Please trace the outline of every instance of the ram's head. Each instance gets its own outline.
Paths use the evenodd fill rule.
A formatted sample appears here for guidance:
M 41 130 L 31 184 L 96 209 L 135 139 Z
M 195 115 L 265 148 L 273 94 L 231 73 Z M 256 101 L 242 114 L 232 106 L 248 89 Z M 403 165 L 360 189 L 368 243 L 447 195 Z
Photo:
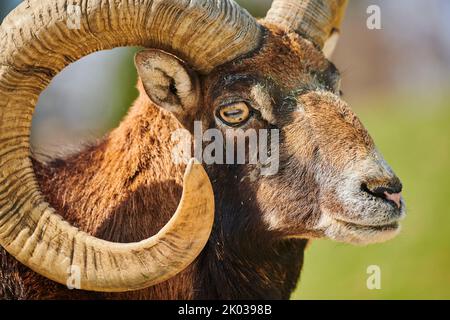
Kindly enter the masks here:
M 24 1 L 1 26 L 0 91 L 0 244 L 17 259 L 37 272 L 60 283 L 66 283 L 72 265 L 80 266 L 81 288 L 89 290 L 116 291 L 139 289 L 164 281 L 182 270 L 196 258 L 208 239 L 214 219 L 214 198 L 208 177 L 200 164 L 190 164 L 186 172 L 183 196 L 175 217 L 154 237 L 136 244 L 110 243 L 87 235 L 64 222 L 45 201 L 37 185 L 30 159 L 29 136 L 31 119 L 38 96 L 52 78 L 68 64 L 91 52 L 122 46 L 148 47 L 136 56 L 136 64 L 145 92 L 155 104 L 171 112 L 187 130 L 194 132 L 194 121 L 201 121 L 203 129 L 217 128 L 221 131 L 244 129 L 279 129 L 279 146 L 270 152 L 279 154 L 278 172 L 265 176 L 260 174 L 261 165 L 243 166 L 232 173 L 252 182 L 264 227 L 283 237 L 317 238 L 325 236 L 340 241 L 355 243 L 369 243 L 389 239 L 399 231 L 398 222 L 404 215 L 400 181 L 385 162 L 365 129 L 340 96 L 340 74 L 327 58 L 341 22 L 345 1 L 276 0 L 265 19 L 259 23 L 231 0 L 75 1 L 80 7 L 80 26 L 76 29 L 69 28 L 67 23 L 68 9 L 66 0 Z M 230 170 L 228 166 L 208 166 L 208 173 L 219 178 Z

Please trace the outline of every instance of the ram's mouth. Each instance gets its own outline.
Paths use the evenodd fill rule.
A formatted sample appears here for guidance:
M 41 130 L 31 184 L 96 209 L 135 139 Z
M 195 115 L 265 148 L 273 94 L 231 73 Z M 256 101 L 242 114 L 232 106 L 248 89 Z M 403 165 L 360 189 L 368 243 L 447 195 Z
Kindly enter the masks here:
M 341 216 L 331 215 L 327 213 L 323 214 L 321 219 L 317 226 L 319 230 L 322 230 L 325 236 L 330 239 L 340 242 L 352 244 L 363 245 L 384 242 L 393 239 L 399 234 L 401 227 L 400 222 L 404 216 L 402 215 L 390 216 L 390 218 L 380 219 L 351 219 L 351 220 Z
M 364 183 L 363 185 L 351 183 L 351 187 L 345 186 L 339 189 L 340 191 L 328 196 L 333 199 L 341 206 L 327 207 L 322 208 L 322 217 L 319 226 L 324 232 L 327 237 L 341 242 L 357 244 L 364 244 L 384 242 L 393 238 L 398 234 L 401 228 L 400 221 L 404 219 L 406 213 L 406 209 L 400 190 L 389 193 L 382 188 L 369 189 Z
M 325 233 L 328 237 L 336 241 L 353 244 L 362 245 L 384 242 L 394 238 L 399 234 L 401 227 L 399 221 L 391 222 L 384 224 L 377 224 L 371 225 L 355 223 L 356 222 L 350 222 L 338 219 L 332 219 L 332 221 L 326 230 Z
M 357 224 L 359 223 L 350 222 L 338 219 L 335 219 L 335 221 L 341 224 L 350 229 L 358 229 L 362 231 L 367 230 L 365 231 L 378 232 L 394 232 L 400 229 L 400 223 L 397 221 L 386 224 L 373 225 Z

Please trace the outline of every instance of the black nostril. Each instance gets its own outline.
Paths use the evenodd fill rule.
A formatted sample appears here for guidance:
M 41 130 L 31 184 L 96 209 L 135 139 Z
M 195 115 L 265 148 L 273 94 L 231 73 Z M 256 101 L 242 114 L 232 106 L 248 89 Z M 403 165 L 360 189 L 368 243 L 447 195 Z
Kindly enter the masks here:
M 387 189 L 386 191 L 391 194 L 397 194 L 402 192 L 403 188 L 402 184 L 399 178 L 395 177 L 388 185 Z
M 398 194 L 402 192 L 403 187 L 400 181 L 397 177 L 395 177 L 387 184 L 382 186 L 374 187 L 370 186 L 370 188 L 366 182 L 361 185 L 361 189 L 365 192 L 377 197 L 384 198 L 386 193 L 393 194 Z
M 384 192 L 386 191 L 386 188 L 379 187 L 374 189 L 370 189 L 367 185 L 368 184 L 363 183 L 361 186 L 361 190 L 375 197 L 381 198 L 385 199 L 386 197 Z
M 400 185 L 383 187 L 369 188 L 366 184 L 362 184 L 361 189 L 365 192 L 370 194 L 376 197 L 385 198 L 386 198 L 386 193 L 393 194 L 397 194 L 401 193 L 402 189 L 401 183 Z
M 391 181 L 387 186 L 369 187 L 365 182 L 361 186 L 361 190 L 373 196 L 390 202 L 394 204 L 399 208 L 401 207 L 401 197 L 402 185 L 399 179 L 397 178 Z

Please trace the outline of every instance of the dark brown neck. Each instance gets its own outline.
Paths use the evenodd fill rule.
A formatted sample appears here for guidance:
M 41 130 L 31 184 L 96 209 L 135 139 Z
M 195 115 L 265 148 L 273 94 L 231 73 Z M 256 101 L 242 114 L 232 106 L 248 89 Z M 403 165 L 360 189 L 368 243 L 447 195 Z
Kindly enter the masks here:
M 169 114 L 160 110 L 152 104 L 145 95 L 142 94 L 121 125 L 99 144 L 65 160 L 58 160 L 46 165 L 34 163 L 40 185 L 50 204 L 71 223 L 85 231 L 105 240 L 120 242 L 134 242 L 150 237 L 163 227 L 175 211 L 182 191 L 181 187 L 183 168 L 173 164 L 171 154 L 170 135 L 179 125 Z M 197 261 L 179 275 L 161 284 L 141 291 L 119 294 L 84 294 L 91 297 L 104 298 L 165 299 L 220 298 L 270 298 L 277 299 L 288 298 L 296 284 L 303 259 L 303 251 L 306 241 L 294 240 L 275 242 L 257 227 L 257 221 L 250 221 L 257 213 L 257 208 L 251 205 L 241 206 L 241 198 L 246 194 L 235 189 L 222 186 L 236 184 L 231 175 L 220 173 L 221 179 L 213 179 L 217 205 L 215 226 L 210 241 Z M 37 277 L 34 283 L 52 287 L 53 296 L 70 296 L 66 288 Z M 215 176 L 215 168 L 208 173 Z M 256 226 L 250 230 L 245 227 Z
M 264 225 L 259 219 L 262 215 L 258 208 L 257 203 L 248 199 L 256 199 L 254 193 L 256 188 L 241 181 L 243 172 L 237 167 L 218 166 L 206 168 L 213 183 L 216 206 L 215 227 L 200 262 L 202 267 L 199 271 L 199 281 L 202 290 L 198 298 L 239 299 L 288 299 L 297 284 L 303 263 L 303 254 L 308 240 L 293 239 L 289 240 L 281 240 L 277 236 L 264 229 Z M 234 186 L 229 189 L 223 186 Z

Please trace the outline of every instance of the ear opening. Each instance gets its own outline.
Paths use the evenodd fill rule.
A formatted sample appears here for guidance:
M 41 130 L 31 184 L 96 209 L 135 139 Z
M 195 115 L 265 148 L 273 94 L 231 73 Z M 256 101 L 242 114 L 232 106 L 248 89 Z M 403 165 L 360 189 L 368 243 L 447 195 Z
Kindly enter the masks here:
M 135 64 L 145 90 L 150 99 L 157 105 L 173 113 L 183 125 L 195 114 L 200 98 L 200 92 L 199 79 L 196 73 L 183 61 L 177 57 L 169 53 L 155 49 L 146 49 L 137 53 L 135 57 Z

